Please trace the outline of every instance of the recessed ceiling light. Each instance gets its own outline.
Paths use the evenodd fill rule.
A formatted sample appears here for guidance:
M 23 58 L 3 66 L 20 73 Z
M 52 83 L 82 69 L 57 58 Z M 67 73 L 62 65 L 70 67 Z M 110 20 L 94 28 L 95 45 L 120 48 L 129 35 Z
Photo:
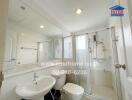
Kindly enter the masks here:
M 80 15 L 82 13 L 82 9 L 77 9 L 76 12 L 76 14 Z
M 21 36 L 24 36 L 26 34 L 22 33 L 21 32 Z
M 45 27 L 42 25 L 40 25 L 40 28 L 43 29 Z

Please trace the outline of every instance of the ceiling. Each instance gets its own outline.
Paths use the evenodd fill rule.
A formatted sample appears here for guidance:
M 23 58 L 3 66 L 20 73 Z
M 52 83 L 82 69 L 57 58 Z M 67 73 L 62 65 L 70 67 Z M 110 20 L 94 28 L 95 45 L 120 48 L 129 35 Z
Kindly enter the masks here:
M 44 33 L 48 35 L 55 35 L 60 34 L 63 32 L 75 32 L 90 28 L 92 28 L 98 26 L 102 26 L 107 25 L 108 17 L 109 19 L 109 5 L 107 0 L 10 0 L 9 19 L 16 22 L 33 30 L 36 31 Z M 78 15 L 75 13 L 77 8 L 81 8 L 82 10 L 82 14 L 80 15 Z M 43 30 L 38 27 L 42 24 L 46 27 Z M 23 10 L 19 7 L 23 6 L 27 9 Z
M 61 35 L 62 35 L 63 29 L 56 25 L 55 24 L 55 23 L 51 21 L 53 20 L 48 19 L 47 16 L 46 16 L 43 14 L 39 13 L 36 9 L 35 7 L 35 9 L 27 5 L 19 0 L 10 0 L 9 11 L 9 16 L 8 18 L 10 23 L 14 22 L 13 23 L 13 26 L 15 22 L 16 25 L 22 26 L 22 27 L 30 30 L 37 33 L 43 33 L 44 35 L 53 36 L 58 35 L 56 36 Z M 44 27 L 44 29 L 40 29 L 40 25 L 43 25 Z M 25 7 L 25 10 L 22 10 L 21 7 Z

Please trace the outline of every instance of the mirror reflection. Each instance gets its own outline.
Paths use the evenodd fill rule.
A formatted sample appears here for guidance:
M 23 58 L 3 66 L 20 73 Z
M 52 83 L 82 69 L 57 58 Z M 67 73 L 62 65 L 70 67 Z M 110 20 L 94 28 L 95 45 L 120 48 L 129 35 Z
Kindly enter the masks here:
M 9 6 L 8 23 L 6 38 L 6 42 L 5 63 L 4 72 L 9 73 L 13 71 L 21 68 L 21 70 L 22 72 L 22 69 L 25 70 L 32 68 L 33 68 L 33 66 L 37 64 L 39 66 L 43 65 L 45 63 L 56 61 L 61 61 L 62 59 L 62 37 L 63 29 L 58 25 L 55 22 L 52 18 L 48 17 L 48 15 L 46 13 L 42 12 L 41 11 L 39 7 L 34 6 L 32 2 L 31 1 L 29 5 L 29 1 L 25 0 L 10 0 Z M 27 68 L 23 68 L 24 66 L 22 65 L 32 65 L 32 66 Z

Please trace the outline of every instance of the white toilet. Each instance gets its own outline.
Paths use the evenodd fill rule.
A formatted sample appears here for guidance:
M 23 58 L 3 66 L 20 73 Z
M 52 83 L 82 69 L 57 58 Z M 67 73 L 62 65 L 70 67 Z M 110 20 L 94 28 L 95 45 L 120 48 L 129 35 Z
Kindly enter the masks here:
M 61 90 L 62 94 L 61 95 L 61 100 L 81 100 L 84 92 L 84 89 L 82 87 L 72 83 L 68 83 L 65 85 L 64 86 L 66 79 L 66 74 L 61 72 L 57 72 L 55 73 L 56 72 L 52 73 L 52 76 L 56 78 L 56 83 L 54 87 L 55 90 Z

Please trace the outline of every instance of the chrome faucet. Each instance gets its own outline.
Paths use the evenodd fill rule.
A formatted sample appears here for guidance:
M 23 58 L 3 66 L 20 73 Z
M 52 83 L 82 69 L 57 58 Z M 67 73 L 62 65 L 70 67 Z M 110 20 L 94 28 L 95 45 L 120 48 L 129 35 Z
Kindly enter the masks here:
M 38 76 L 37 73 L 34 73 L 33 82 L 35 82 L 36 86 L 37 84 L 37 80 Z

